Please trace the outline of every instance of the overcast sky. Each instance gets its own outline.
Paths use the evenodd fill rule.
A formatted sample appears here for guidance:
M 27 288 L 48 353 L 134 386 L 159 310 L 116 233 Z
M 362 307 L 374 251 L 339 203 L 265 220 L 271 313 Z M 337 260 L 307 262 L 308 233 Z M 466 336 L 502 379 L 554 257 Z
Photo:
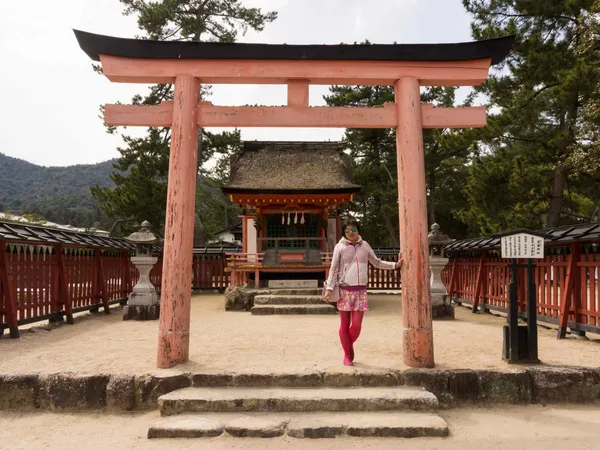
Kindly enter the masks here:
M 123 17 L 121 3 L 117 0 L 31 0 L 24 2 L 0 0 L 0 83 L 4 86 L 3 103 L 1 115 L 0 152 L 38 164 L 47 166 L 95 163 L 119 156 L 117 148 L 122 142 L 118 136 L 108 135 L 99 116 L 99 105 L 119 101 L 129 104 L 132 94 L 147 92 L 144 85 L 112 83 L 93 72 L 89 58 L 79 48 L 72 32 L 74 28 L 96 33 L 131 38 L 138 32 L 135 17 Z M 239 40 L 245 42 L 304 44 L 333 44 L 369 40 L 374 43 L 461 42 L 471 40 L 468 15 L 464 11 L 461 0 L 245 0 L 244 5 L 279 11 L 279 18 L 260 33 L 250 32 Z M 280 105 L 286 102 L 285 86 L 256 86 L 222 85 L 213 87 L 212 103 L 222 105 L 259 104 Z M 343 129 L 286 129 L 242 128 L 242 139 L 277 140 L 336 140 L 342 137 Z M 310 93 L 310 105 L 321 105 L 328 87 L 312 86 Z M 143 128 L 131 132 L 139 135 Z

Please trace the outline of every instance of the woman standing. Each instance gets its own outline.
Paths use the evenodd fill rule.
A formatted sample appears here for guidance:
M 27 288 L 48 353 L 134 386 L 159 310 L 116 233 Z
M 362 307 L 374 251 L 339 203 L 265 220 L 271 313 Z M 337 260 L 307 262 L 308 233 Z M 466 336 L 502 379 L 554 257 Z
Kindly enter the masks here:
M 334 249 L 325 296 L 325 300 L 330 300 L 333 289 L 339 288 L 340 295 L 337 304 L 341 321 L 339 332 L 341 344 L 344 351 L 344 365 L 353 365 L 354 355 L 353 345 L 360 335 L 364 311 L 368 310 L 367 292 L 368 274 L 368 262 L 380 269 L 389 270 L 399 269 L 402 265 L 402 259 L 400 255 L 397 263 L 383 261 L 378 258 L 369 244 L 360 237 L 360 230 L 359 223 L 353 219 L 346 219 L 343 224 L 343 231 L 344 235 L 336 245 Z

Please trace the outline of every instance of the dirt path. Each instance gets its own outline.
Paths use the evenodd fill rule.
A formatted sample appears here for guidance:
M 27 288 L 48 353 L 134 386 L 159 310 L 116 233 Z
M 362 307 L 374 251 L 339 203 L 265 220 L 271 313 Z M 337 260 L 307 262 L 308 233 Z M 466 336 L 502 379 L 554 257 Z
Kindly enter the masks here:
M 57 449 L 64 450 L 109 449 L 113 450 L 192 449 L 229 450 L 233 449 L 256 450 L 279 450 L 284 448 L 294 450 L 317 449 L 345 450 L 350 449 L 417 449 L 430 450 L 439 449 L 476 450 L 493 448 L 494 450 L 537 449 L 551 450 L 555 449 L 576 448 L 580 450 L 598 449 L 600 444 L 600 410 L 596 407 L 574 406 L 547 407 L 535 406 L 491 408 L 466 408 L 441 412 L 452 432 L 449 438 L 423 438 L 404 440 L 377 438 L 342 438 L 322 440 L 307 440 L 288 438 L 260 439 L 239 439 L 228 437 L 207 439 L 147 440 L 146 435 L 148 427 L 158 416 L 157 412 L 141 414 L 114 415 L 100 414 L 49 414 L 11 415 L 0 413 L 0 448 L 18 450 Z
M 338 316 L 253 316 L 247 312 L 225 312 L 223 297 L 215 294 L 193 296 L 190 362 L 178 367 L 183 370 L 282 371 L 293 372 L 305 369 L 324 369 L 341 366 L 342 357 L 338 336 Z M 8 373 L 37 371 L 46 372 L 70 371 L 81 372 L 141 373 L 154 371 L 158 330 L 158 321 L 142 322 L 122 321 L 120 308 L 115 308 L 111 316 L 86 314 L 77 318 L 75 326 L 63 325 L 53 328 L 35 327 L 23 331 L 21 340 L 0 339 L 0 372 Z M 434 321 L 435 358 L 438 368 L 506 368 L 500 357 L 503 319 L 485 314 L 472 315 L 467 308 L 457 308 L 457 321 Z M 365 317 L 362 334 L 356 345 L 356 369 L 403 368 L 401 349 L 400 297 L 396 295 L 371 295 L 371 309 Z M 599 367 L 600 336 L 590 334 L 590 340 L 582 340 L 572 337 L 557 342 L 555 331 L 540 329 L 540 358 L 545 364 Z

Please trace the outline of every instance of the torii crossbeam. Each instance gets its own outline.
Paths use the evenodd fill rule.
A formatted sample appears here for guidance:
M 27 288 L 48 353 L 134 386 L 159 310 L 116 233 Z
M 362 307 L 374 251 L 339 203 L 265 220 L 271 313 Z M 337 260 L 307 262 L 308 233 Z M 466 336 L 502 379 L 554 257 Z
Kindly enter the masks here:
M 115 38 L 75 30 L 80 47 L 94 60 L 101 62 L 104 75 L 111 81 L 135 83 L 174 83 L 174 101 L 155 106 L 105 105 L 105 121 L 107 125 L 172 127 L 161 295 L 161 308 L 157 366 L 163 369 L 188 361 L 197 151 L 198 127 L 287 127 L 396 128 L 400 239 L 405 261 L 402 271 L 403 362 L 412 367 L 434 367 L 431 305 L 429 287 L 428 232 L 422 128 L 484 127 L 486 123 L 485 107 L 435 108 L 420 102 L 420 86 L 476 86 L 486 80 L 490 66 L 500 62 L 507 56 L 514 43 L 514 36 L 483 41 L 454 44 L 346 45 L 288 45 L 169 42 Z M 199 101 L 200 83 L 209 84 L 286 84 L 288 88 L 287 107 L 225 107 Z M 392 85 L 395 89 L 395 102 L 376 108 L 348 108 L 308 107 L 309 89 L 309 85 Z

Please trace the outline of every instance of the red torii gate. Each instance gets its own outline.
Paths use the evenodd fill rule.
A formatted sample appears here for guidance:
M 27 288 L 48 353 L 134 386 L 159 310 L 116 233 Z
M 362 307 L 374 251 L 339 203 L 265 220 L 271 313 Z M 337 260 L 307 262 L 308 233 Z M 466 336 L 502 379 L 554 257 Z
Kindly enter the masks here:
M 172 126 L 164 248 L 160 322 L 157 367 L 166 368 L 188 361 L 194 219 L 198 131 L 198 127 L 299 127 L 396 128 L 400 239 L 405 261 L 402 271 L 402 302 L 403 356 L 405 364 L 414 367 L 434 367 L 431 307 L 429 288 L 428 230 L 422 128 L 443 128 L 483 127 L 486 123 L 486 107 L 450 108 L 435 108 L 420 102 L 420 86 L 475 86 L 485 81 L 491 65 L 502 61 L 513 46 L 514 36 L 490 40 L 456 44 L 348 45 L 288 45 L 169 42 L 115 38 L 74 30 L 80 47 L 93 60 L 101 62 L 103 74 L 113 82 L 174 84 L 174 101 L 155 106 L 105 105 L 105 124 L 116 126 Z M 199 101 L 200 83 L 211 84 L 286 84 L 288 88 L 287 107 L 225 107 Z M 309 107 L 309 88 L 310 84 L 331 85 L 392 85 L 395 89 L 395 103 L 376 108 Z

